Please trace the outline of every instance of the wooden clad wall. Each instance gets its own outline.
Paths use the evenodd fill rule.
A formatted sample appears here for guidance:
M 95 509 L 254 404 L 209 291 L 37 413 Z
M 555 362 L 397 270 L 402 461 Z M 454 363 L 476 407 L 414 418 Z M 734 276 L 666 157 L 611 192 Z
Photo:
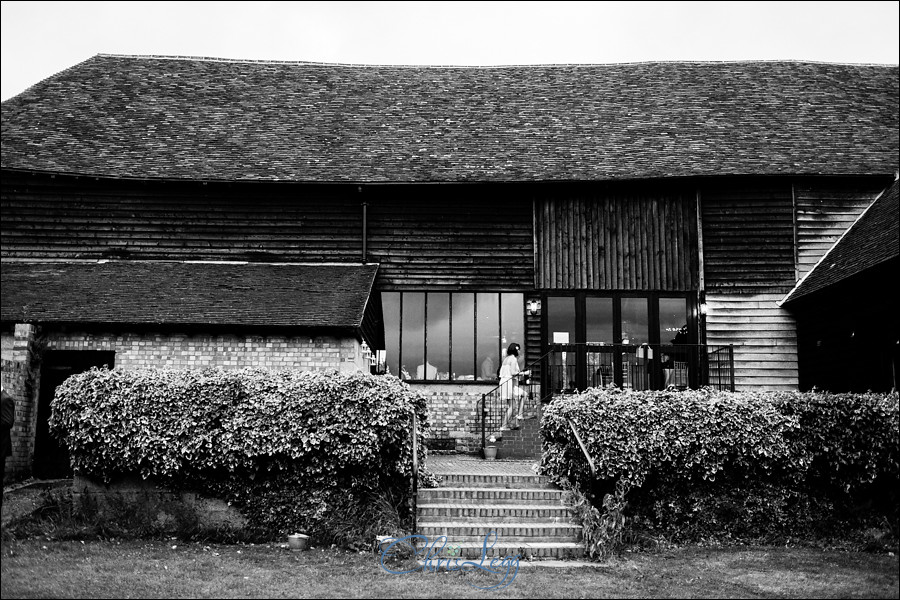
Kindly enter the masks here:
M 797 218 L 797 266 L 799 279 L 809 272 L 833 245 L 885 188 L 884 182 L 875 182 L 868 180 L 837 181 L 833 180 L 815 180 L 795 184 L 795 198 Z
M 699 289 L 696 194 L 693 190 L 667 189 L 648 189 L 624 187 L 567 195 L 558 194 L 535 201 L 536 268 L 535 287 L 545 289 L 648 290 L 685 291 Z
M 743 294 L 709 292 L 706 297 L 708 309 L 706 319 L 707 344 L 711 346 L 734 345 L 735 385 L 737 390 L 798 390 L 798 352 L 795 318 L 776 304 L 784 295 L 779 293 Z
M 707 343 L 711 345 L 734 345 L 736 389 L 797 389 L 798 383 L 796 326 L 793 317 L 776 303 L 794 286 L 794 208 L 790 182 L 781 180 L 774 182 L 730 180 L 726 186 L 701 188 L 701 204 L 705 286 L 708 311 L 706 318 Z
M 368 205 L 368 256 L 370 261 L 379 263 L 378 286 L 381 290 L 428 289 L 503 291 L 522 291 L 533 289 L 533 238 L 531 204 L 511 188 L 501 186 L 453 185 L 428 185 L 424 186 L 371 186 L 363 189 Z
M 746 293 L 787 292 L 793 287 L 795 280 L 794 257 L 794 222 L 792 193 L 790 183 L 785 181 L 769 184 L 731 180 L 727 186 L 701 189 L 702 223 L 705 284 L 706 289 L 727 293 Z
M 92 259 L 214 260 L 281 262 L 308 262 L 321 261 L 358 262 L 361 258 L 362 211 L 356 186 L 303 186 L 288 184 L 244 183 L 188 183 L 113 181 L 71 177 L 19 176 L 4 174 L 2 202 L 2 257 L 9 258 Z

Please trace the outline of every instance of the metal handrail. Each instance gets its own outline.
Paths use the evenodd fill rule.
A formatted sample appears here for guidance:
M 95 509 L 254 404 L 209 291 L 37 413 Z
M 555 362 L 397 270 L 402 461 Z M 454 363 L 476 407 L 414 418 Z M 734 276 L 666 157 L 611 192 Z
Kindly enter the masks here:
M 571 418 L 566 418 L 567 421 L 575 437 L 578 444 L 587 460 L 593 477 L 596 477 L 596 467 L 593 460 L 590 455 L 577 430 L 574 423 Z
M 483 394 L 476 405 L 476 415 L 480 417 L 481 445 L 482 450 L 486 446 L 487 436 L 487 422 L 488 418 L 487 399 L 490 396 L 494 396 L 498 395 L 505 382 L 499 384 L 494 388 Z M 534 371 L 535 367 L 540 367 L 548 356 L 555 351 L 551 350 L 527 365 L 523 371 Z M 540 413 L 540 405 L 543 398 L 539 397 L 536 403 L 536 411 Z M 532 374 L 527 377 L 531 378 Z M 480 403 L 480 411 L 478 405 Z

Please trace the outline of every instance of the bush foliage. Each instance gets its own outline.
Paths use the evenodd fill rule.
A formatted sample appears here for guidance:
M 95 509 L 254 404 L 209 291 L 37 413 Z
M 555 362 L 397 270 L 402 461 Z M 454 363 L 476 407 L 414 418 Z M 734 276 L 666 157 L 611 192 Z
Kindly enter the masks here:
M 137 473 L 174 489 L 195 489 L 235 503 L 261 537 L 304 530 L 321 542 L 362 543 L 375 537 L 366 528 L 390 526 L 372 517 L 367 507 L 392 503 L 398 515 L 408 514 L 407 490 L 412 470 L 411 412 L 415 409 L 419 422 L 419 462 L 424 461 L 424 431 L 428 426 L 424 399 L 396 378 L 335 372 L 284 371 L 250 368 L 241 370 L 181 370 L 151 369 L 131 371 L 96 369 L 69 378 L 57 388 L 50 422 L 51 430 L 68 448 L 75 473 L 108 482 L 122 474 Z M 347 524 L 347 514 L 367 514 L 359 523 Z
M 544 447 L 542 471 L 584 493 L 599 509 L 617 481 L 631 488 L 628 510 L 632 525 L 676 541 L 696 541 L 703 538 L 781 540 L 791 536 L 808 538 L 840 533 L 839 529 L 878 522 L 896 533 L 898 474 L 898 395 L 797 393 L 733 393 L 708 390 L 690 391 L 631 392 L 607 387 L 555 399 L 545 410 L 542 428 Z M 593 476 L 568 422 L 573 421 L 597 468 Z

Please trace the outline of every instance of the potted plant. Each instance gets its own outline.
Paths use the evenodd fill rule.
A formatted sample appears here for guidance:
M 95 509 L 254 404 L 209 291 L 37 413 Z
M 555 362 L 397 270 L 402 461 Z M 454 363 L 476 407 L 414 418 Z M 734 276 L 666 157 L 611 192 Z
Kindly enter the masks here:
M 298 533 L 294 533 L 296 534 L 289 535 L 288 538 L 289 547 L 293 550 L 300 550 L 298 551 L 306 550 L 308 546 L 308 536 L 304 534 Z
M 484 458 L 487 460 L 492 460 L 496 459 L 497 454 L 496 437 L 492 434 L 488 439 L 488 444 L 484 448 Z

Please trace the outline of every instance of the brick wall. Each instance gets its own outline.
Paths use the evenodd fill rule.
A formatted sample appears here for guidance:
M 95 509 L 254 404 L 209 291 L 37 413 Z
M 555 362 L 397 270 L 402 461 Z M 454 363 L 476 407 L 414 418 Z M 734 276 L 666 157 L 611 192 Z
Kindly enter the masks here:
M 357 339 L 323 335 L 285 336 L 232 335 L 114 332 L 104 333 L 52 331 L 44 328 L 40 335 L 48 350 L 115 351 L 115 367 L 126 369 L 161 367 L 181 369 L 219 368 L 236 369 L 252 366 L 279 369 L 319 370 L 336 369 L 345 373 L 369 369 Z M 36 369 L 33 390 L 28 389 L 29 369 L 38 362 L 32 356 L 38 329 L 32 325 L 16 324 L 14 330 L 2 332 L 2 384 L 16 400 L 16 420 L 12 434 L 13 454 L 6 462 L 6 481 L 21 480 L 31 475 L 33 462 L 40 374 Z
M 33 457 L 39 387 L 36 373 L 33 381 L 30 373 L 37 329 L 34 325 L 16 324 L 13 329 L 2 333 L 2 386 L 15 400 L 15 422 L 11 432 L 12 456 L 7 458 L 4 482 L 23 480 L 30 476 Z
M 116 351 L 115 366 L 125 369 L 160 367 L 185 369 L 214 368 L 237 369 L 251 366 L 278 369 L 320 370 L 335 369 L 346 372 L 367 370 L 358 341 L 353 339 L 330 336 L 299 336 L 209 335 L 114 333 L 65 333 L 55 332 L 50 334 L 48 348 L 58 350 L 95 350 Z
M 2 387 L 15 399 L 15 421 L 11 432 L 12 450 L 12 456 L 7 458 L 5 473 L 6 481 L 13 481 L 25 478 L 31 471 L 34 441 L 34 431 L 36 412 L 36 405 L 26 392 L 27 369 L 25 363 L 2 359 Z
M 476 416 L 475 412 L 477 404 L 483 393 L 490 391 L 496 385 L 446 384 L 409 384 L 426 398 L 431 428 L 427 437 L 431 440 L 430 448 L 441 450 L 454 450 L 460 452 L 473 452 L 480 450 L 481 438 L 473 434 Z

